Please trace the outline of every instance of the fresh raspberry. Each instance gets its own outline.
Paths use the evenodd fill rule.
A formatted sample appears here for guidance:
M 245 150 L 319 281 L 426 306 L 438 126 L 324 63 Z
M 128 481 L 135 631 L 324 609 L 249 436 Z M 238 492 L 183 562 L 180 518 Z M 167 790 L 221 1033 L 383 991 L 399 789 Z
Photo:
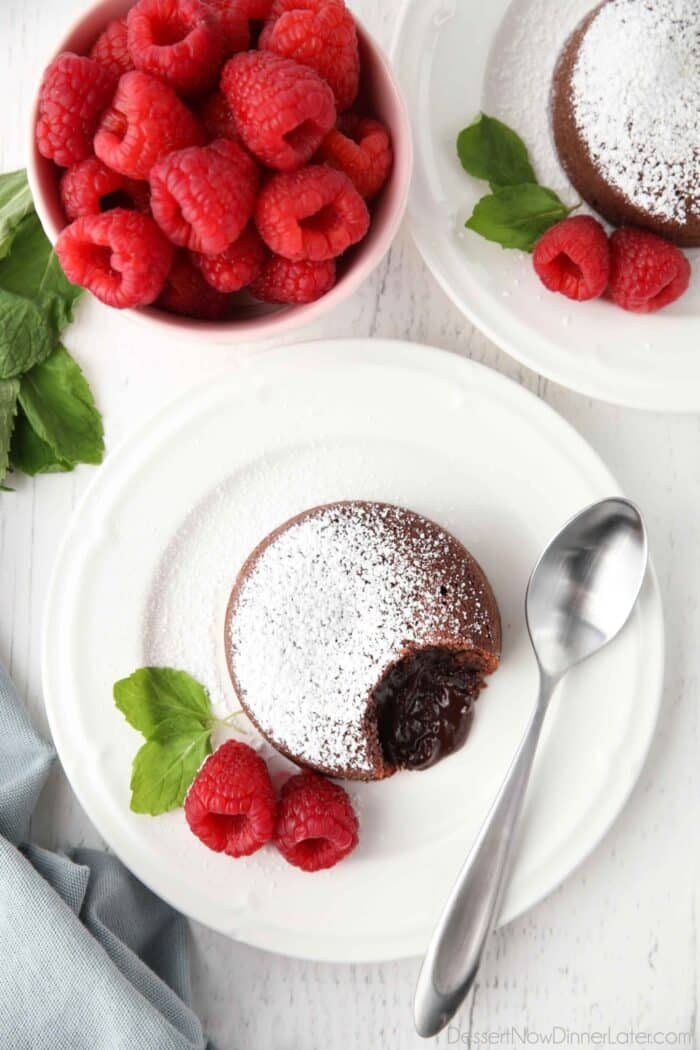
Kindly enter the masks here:
M 207 0 L 209 7 L 215 12 L 222 36 L 223 57 L 227 59 L 238 52 L 248 50 L 250 43 L 250 32 L 248 20 L 238 10 L 233 0 Z
M 314 71 L 266 51 L 250 51 L 235 56 L 226 65 L 222 74 L 221 87 L 230 104 L 240 136 L 251 151 L 267 166 L 287 171 L 298 168 L 308 161 L 336 120 L 332 90 Z
M 258 277 L 251 284 L 249 290 L 254 297 L 263 302 L 279 304 L 299 305 L 315 301 L 323 296 L 334 286 L 336 279 L 336 265 L 333 259 L 320 262 L 304 261 L 294 262 L 274 254 L 264 266 Z
M 377 195 L 384 185 L 390 173 L 393 161 L 391 141 L 387 129 L 377 120 L 347 114 L 340 118 L 337 127 L 331 130 L 322 143 L 316 159 L 342 171 L 349 177 L 362 197 L 369 200 Z
M 270 17 L 273 0 L 229 0 L 232 7 L 236 10 L 240 17 L 244 18 L 249 23 L 258 23 L 266 21 Z
M 110 22 L 94 44 L 90 53 L 90 57 L 118 78 L 125 73 L 135 68 L 128 47 L 126 18 L 120 18 Z
M 60 184 L 60 193 L 64 209 L 70 221 L 85 215 L 93 215 L 116 207 L 133 208 L 148 213 L 150 193 L 148 183 L 132 180 L 108 168 L 96 157 L 90 157 L 70 167 L 63 175 Z
M 94 140 L 95 153 L 110 168 L 135 179 L 147 179 L 154 164 L 161 158 L 175 150 L 204 143 L 206 136 L 201 124 L 170 87 L 157 79 L 139 71 L 132 71 L 122 77 L 110 108 L 103 115 Z
M 205 147 L 193 147 L 172 153 L 159 162 L 151 171 L 151 206 L 155 219 L 173 243 L 209 255 L 215 255 L 223 251 L 242 234 L 252 215 L 258 184 L 258 169 L 253 159 L 240 145 L 226 140 L 218 140 Z
M 272 838 L 275 826 L 277 803 L 268 771 L 263 759 L 248 745 L 230 739 L 204 762 L 187 795 L 184 806 L 186 819 L 191 829 L 203 843 L 215 852 L 223 852 L 235 858 L 252 854 Z
M 63 175 L 60 184 L 60 195 L 66 215 L 71 221 L 81 216 L 101 213 L 103 209 L 103 201 L 111 195 L 121 192 L 126 181 L 124 176 L 107 168 L 97 157 L 89 157 L 71 166 Z
M 36 142 L 40 153 L 60 166 L 67 167 L 84 159 L 93 153 L 93 137 L 101 116 L 109 105 L 115 88 L 115 78 L 92 59 L 65 52 L 58 56 L 45 71 L 39 92 Z
M 356 99 L 359 87 L 360 65 L 357 33 L 354 19 L 341 0 L 278 0 L 273 6 L 270 20 L 262 32 L 259 43 L 260 47 L 314 69 L 332 87 L 338 112 L 348 109 Z
M 367 207 L 350 180 L 345 174 L 326 165 L 308 167 L 296 172 L 274 175 L 263 188 L 256 204 L 255 221 L 261 236 L 271 251 L 293 261 L 304 260 L 321 261 L 337 257 L 367 234 L 370 219 Z
M 659 310 L 673 302 L 685 293 L 689 285 L 692 268 L 687 258 L 677 246 L 654 234 L 634 228 L 620 228 L 611 237 L 611 258 L 610 297 L 623 309 L 638 313 L 650 313 Z
M 349 798 L 344 789 L 319 775 L 307 771 L 291 777 L 282 788 L 274 839 L 274 844 L 289 863 L 309 873 L 332 867 L 350 853 L 358 844 L 358 821 Z
M 266 248 L 252 223 L 224 252 L 216 255 L 207 255 L 195 254 L 193 260 L 200 270 L 207 283 L 213 288 L 223 293 L 233 293 L 247 286 L 259 276 L 267 255 Z
M 198 111 L 198 116 L 211 139 L 228 139 L 232 141 L 240 141 L 234 118 L 227 100 L 220 91 L 216 91 L 205 99 Z
M 198 0 L 138 0 L 127 16 L 129 50 L 136 68 L 160 78 L 182 95 L 201 90 L 207 84 L 213 85 L 223 56 L 222 32 L 215 14 L 208 5 Z
M 253 47 L 258 35 L 258 26 L 262 27 L 269 14 L 272 0 L 206 0 L 216 13 L 224 35 L 224 55 L 226 59 L 236 53 L 248 50 Z
M 209 320 L 220 320 L 230 314 L 230 297 L 217 291 L 207 283 L 186 251 L 178 251 L 176 255 L 164 287 L 156 302 L 157 306 L 169 312 L 194 318 Z
M 150 217 L 134 211 L 118 208 L 101 214 L 80 217 L 63 230 L 56 244 L 56 251 L 63 270 L 70 281 L 88 289 L 100 300 L 110 306 L 124 308 L 146 305 L 154 301 L 161 292 L 173 259 L 173 248 Z
M 592 217 L 583 215 L 567 219 L 550 228 L 539 240 L 533 253 L 533 266 L 540 279 L 548 290 L 559 293 L 574 301 L 585 301 L 600 297 L 607 287 L 610 275 L 610 247 L 605 231 L 600 223 Z

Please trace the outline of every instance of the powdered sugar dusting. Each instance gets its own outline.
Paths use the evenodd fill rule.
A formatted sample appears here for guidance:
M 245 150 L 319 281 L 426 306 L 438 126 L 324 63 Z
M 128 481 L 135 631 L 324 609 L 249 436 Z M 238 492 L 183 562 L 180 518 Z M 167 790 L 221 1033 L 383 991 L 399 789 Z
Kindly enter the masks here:
M 580 21 L 593 8 L 592 0 L 558 0 L 555 10 L 551 0 L 512 0 L 494 40 L 485 78 L 482 106 L 483 111 L 503 121 L 516 130 L 526 143 L 539 180 L 559 193 L 570 203 L 574 203 L 570 182 L 559 161 L 551 132 L 549 100 L 555 65 L 567 39 Z M 513 261 L 523 263 L 514 252 Z
M 581 134 L 604 177 L 632 203 L 654 216 L 684 224 L 691 215 L 700 216 L 700 11 L 697 0 L 611 0 L 600 9 L 585 33 L 573 70 L 572 97 L 574 117 Z
M 343 504 L 319 509 L 282 532 L 257 557 L 239 591 L 230 627 L 231 660 L 246 704 L 261 728 L 293 753 L 329 770 L 373 770 L 363 725 L 368 696 L 383 669 L 400 656 L 408 643 L 429 644 L 438 636 L 446 641 L 465 641 L 465 622 L 476 645 L 488 631 L 488 621 L 458 543 L 437 526 L 398 508 L 377 504 Z M 443 577 L 460 591 L 456 600 L 441 603 L 439 587 Z

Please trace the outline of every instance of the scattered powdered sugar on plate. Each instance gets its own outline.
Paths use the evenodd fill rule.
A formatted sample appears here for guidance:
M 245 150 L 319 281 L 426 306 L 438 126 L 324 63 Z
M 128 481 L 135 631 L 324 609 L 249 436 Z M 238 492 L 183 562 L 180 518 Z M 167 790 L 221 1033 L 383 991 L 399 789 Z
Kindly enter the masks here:
M 442 529 L 407 511 L 379 504 L 343 504 L 319 509 L 282 531 L 256 554 L 234 600 L 230 633 L 232 665 L 246 705 L 259 726 L 292 753 L 338 774 L 350 768 L 369 773 L 373 768 L 365 725 L 368 697 L 383 671 L 402 654 L 408 643 L 435 644 L 436 637 L 457 642 L 463 640 L 467 620 L 476 645 L 487 624 L 459 544 Z M 434 601 L 441 580 L 453 582 L 458 601 Z
M 221 717 L 238 707 L 221 658 L 222 637 L 226 603 L 237 572 L 247 553 L 241 549 L 241 528 L 231 528 L 239 486 L 224 483 L 193 509 L 164 551 L 150 590 L 144 617 L 144 661 L 147 665 L 172 667 L 188 672 L 208 690 L 216 714 Z
M 539 181 L 557 192 L 569 203 L 575 203 L 575 194 L 558 158 L 551 131 L 550 116 L 550 95 L 555 66 L 566 41 L 581 20 L 596 5 L 590 0 L 514 0 L 507 10 L 494 40 L 485 75 L 482 105 L 484 111 L 509 125 L 521 136 L 527 147 Z
M 653 4 L 632 0 L 613 0 L 602 7 L 590 24 L 581 43 L 572 74 L 572 97 L 575 122 L 592 156 L 607 181 L 624 194 L 627 199 L 649 213 L 681 224 L 700 213 L 700 6 L 697 0 L 654 0 Z

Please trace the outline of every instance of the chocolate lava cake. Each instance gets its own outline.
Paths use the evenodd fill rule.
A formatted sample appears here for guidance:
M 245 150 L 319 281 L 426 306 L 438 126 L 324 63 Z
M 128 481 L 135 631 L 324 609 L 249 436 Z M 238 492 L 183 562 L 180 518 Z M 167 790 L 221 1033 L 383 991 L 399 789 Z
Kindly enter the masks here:
M 561 164 L 583 199 L 612 224 L 642 226 L 683 246 L 700 246 L 700 2 L 691 0 L 605 0 L 586 17 L 568 40 L 555 70 L 552 98 L 552 129 Z
M 474 704 L 485 680 L 498 666 L 501 647 L 501 626 L 497 604 L 486 576 L 465 547 L 441 527 L 413 512 L 386 504 L 352 501 L 311 508 L 277 528 L 250 554 L 234 585 L 226 614 L 225 645 L 230 675 L 246 713 L 272 745 L 296 762 L 336 777 L 365 780 L 381 779 L 402 768 L 425 769 L 462 745 L 468 733 Z

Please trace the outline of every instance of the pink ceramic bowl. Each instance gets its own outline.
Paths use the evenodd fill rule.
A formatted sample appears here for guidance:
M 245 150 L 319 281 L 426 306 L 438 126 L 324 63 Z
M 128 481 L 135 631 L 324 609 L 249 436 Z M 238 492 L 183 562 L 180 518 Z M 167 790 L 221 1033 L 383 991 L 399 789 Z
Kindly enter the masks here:
M 128 311 L 130 315 L 152 328 L 204 342 L 235 343 L 272 338 L 328 315 L 343 301 L 353 294 L 384 257 L 396 234 L 406 208 L 413 158 L 410 122 L 396 79 L 382 51 L 358 21 L 363 78 L 363 95 L 368 111 L 381 119 L 390 130 L 394 149 L 394 164 L 390 180 L 372 205 L 372 221 L 369 233 L 363 242 L 349 252 L 341 265 L 337 284 L 328 294 L 311 304 L 295 307 L 272 307 L 263 303 L 242 307 L 238 316 L 228 322 L 201 321 L 176 316 L 151 307 Z M 39 154 L 35 144 L 36 101 L 31 111 L 27 169 L 36 209 L 46 233 L 53 244 L 66 222 L 58 193 L 59 171 L 54 165 Z M 68 29 L 53 53 L 46 59 L 45 66 L 59 53 L 67 50 L 85 54 L 110 19 L 122 16 L 133 4 L 133 0 L 97 0 Z

